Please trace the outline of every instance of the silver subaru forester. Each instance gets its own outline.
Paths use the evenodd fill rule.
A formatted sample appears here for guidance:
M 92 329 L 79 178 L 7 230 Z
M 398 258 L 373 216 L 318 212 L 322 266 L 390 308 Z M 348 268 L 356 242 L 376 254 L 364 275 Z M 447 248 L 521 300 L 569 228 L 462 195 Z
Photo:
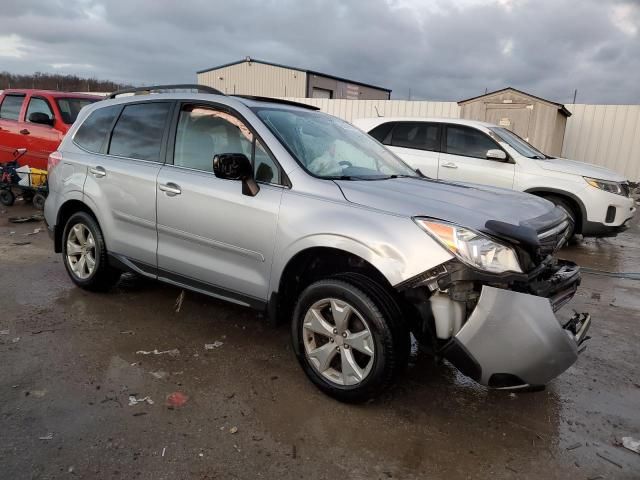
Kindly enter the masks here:
M 181 86 L 136 88 L 84 108 L 57 151 L 49 159 L 49 193 L 44 212 L 55 247 L 74 283 L 87 290 L 106 291 L 127 271 L 263 311 L 272 322 L 290 321 L 294 350 L 305 373 L 324 392 L 342 401 L 358 402 L 372 398 L 393 382 L 408 362 L 412 336 L 427 351 L 450 362 L 479 383 L 496 388 L 540 387 L 573 365 L 592 319 L 581 313 L 562 325 L 553 313 L 572 298 L 581 280 L 577 265 L 553 258 L 571 229 L 565 213 L 546 200 L 513 191 L 433 180 L 410 168 L 377 141 L 351 125 L 308 106 L 280 100 L 226 95 L 204 86 Z

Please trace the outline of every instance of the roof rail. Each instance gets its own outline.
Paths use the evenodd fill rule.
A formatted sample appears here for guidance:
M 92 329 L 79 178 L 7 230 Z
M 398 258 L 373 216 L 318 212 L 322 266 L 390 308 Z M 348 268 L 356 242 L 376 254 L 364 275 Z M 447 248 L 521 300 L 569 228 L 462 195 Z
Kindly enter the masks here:
M 214 88 L 208 86 L 196 84 L 172 84 L 170 85 L 159 85 L 140 87 L 131 88 L 119 90 L 111 93 L 107 98 L 112 99 L 120 95 L 132 93 L 145 92 L 149 95 L 152 91 L 169 90 L 197 90 L 198 92 L 221 95 L 225 94 Z
M 239 94 L 237 95 L 230 95 L 237 97 L 251 100 L 282 104 L 287 105 L 295 106 L 311 110 L 320 110 L 320 108 L 312 105 L 279 98 L 275 98 L 262 96 L 244 95 Z

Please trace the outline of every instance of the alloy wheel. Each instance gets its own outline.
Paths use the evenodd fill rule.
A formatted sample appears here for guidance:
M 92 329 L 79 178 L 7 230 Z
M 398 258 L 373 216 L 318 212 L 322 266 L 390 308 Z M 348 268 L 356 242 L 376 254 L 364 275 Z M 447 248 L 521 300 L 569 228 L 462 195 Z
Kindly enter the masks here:
M 95 241 L 91 232 L 87 226 L 81 223 L 76 223 L 69 231 L 66 243 L 66 258 L 69 266 L 73 273 L 80 279 L 84 280 L 88 278 L 93 274 L 96 265 L 95 256 Z
M 306 356 L 315 370 L 326 379 L 337 385 L 350 386 L 357 385 L 366 379 L 372 368 L 375 357 L 375 349 L 373 335 L 365 320 L 355 307 L 345 301 L 334 298 L 327 298 L 315 302 L 308 310 L 304 317 L 302 333 Z

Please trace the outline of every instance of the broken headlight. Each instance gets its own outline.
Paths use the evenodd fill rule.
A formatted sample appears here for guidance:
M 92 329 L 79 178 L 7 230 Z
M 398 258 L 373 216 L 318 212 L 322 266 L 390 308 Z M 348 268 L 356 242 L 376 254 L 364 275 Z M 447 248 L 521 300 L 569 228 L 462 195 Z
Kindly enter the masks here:
M 448 250 L 464 263 L 475 268 L 493 273 L 513 272 L 522 273 L 515 251 L 507 246 L 497 242 L 486 236 L 473 230 L 448 223 L 424 218 L 415 218 L 414 221 Z

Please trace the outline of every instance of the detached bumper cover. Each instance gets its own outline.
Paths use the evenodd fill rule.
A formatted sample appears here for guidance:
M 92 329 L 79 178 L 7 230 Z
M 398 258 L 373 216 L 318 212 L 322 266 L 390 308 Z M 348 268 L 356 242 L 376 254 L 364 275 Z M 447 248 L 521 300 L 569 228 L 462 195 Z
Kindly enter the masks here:
M 549 299 L 483 285 L 478 304 L 462 328 L 441 353 L 463 372 L 482 384 L 497 387 L 513 387 L 529 385 L 544 385 L 567 369 L 578 359 L 578 344 L 584 340 L 591 321 L 589 315 L 576 322 L 569 322 L 564 329 L 555 316 Z

